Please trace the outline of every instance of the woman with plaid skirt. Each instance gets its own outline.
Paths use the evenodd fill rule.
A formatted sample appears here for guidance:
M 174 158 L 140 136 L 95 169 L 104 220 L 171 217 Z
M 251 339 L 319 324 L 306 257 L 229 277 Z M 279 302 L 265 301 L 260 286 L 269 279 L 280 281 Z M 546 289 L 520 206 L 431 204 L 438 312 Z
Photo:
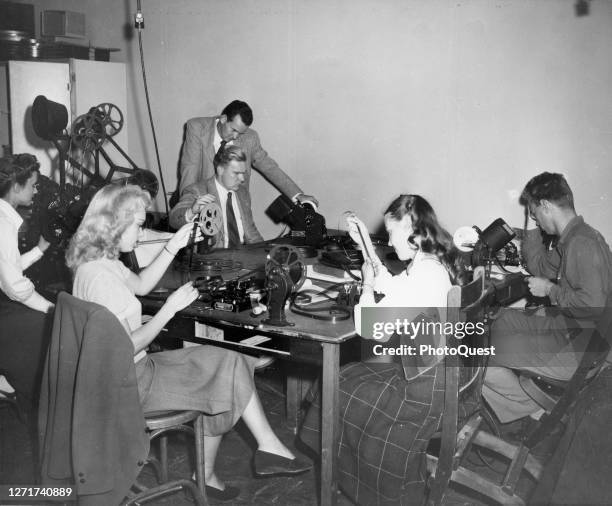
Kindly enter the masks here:
M 406 270 L 394 276 L 385 268 L 375 253 L 365 226 L 354 214 L 347 217 L 350 235 L 362 248 L 366 259 L 362 271 L 362 292 L 360 302 L 355 308 L 355 331 L 364 338 L 373 340 L 362 347 L 362 361 L 344 366 L 340 372 L 340 429 L 338 453 L 339 488 L 355 503 L 368 506 L 422 504 L 426 473 L 425 450 L 440 421 L 444 398 L 444 378 L 440 371 L 443 364 L 441 355 L 418 355 L 419 344 L 428 344 L 434 348 L 445 345 L 443 336 L 432 332 L 406 332 L 406 327 L 392 337 L 380 330 L 383 322 L 405 321 L 426 323 L 440 320 L 440 309 L 446 308 L 448 291 L 453 283 L 461 283 L 463 274 L 450 235 L 440 226 L 431 205 L 419 195 L 402 195 L 393 201 L 384 214 L 385 227 L 389 235 L 389 242 L 400 260 L 410 262 Z M 320 442 L 320 398 L 316 393 L 301 430 L 301 439 L 313 449 L 318 449 Z M 408 345 L 416 345 L 417 353 L 413 355 L 384 355 L 382 350 L 398 346 L 405 350 Z M 373 358 L 364 357 L 365 350 L 374 350 Z M 374 292 L 384 296 L 376 302 Z

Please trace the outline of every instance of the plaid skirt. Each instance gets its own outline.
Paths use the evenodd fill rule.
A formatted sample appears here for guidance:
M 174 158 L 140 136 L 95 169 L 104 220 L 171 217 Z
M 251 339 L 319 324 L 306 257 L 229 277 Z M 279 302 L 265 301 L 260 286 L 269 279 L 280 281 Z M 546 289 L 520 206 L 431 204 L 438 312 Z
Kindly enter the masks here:
M 400 364 L 390 364 L 359 362 L 342 367 L 340 374 L 340 434 L 338 452 L 338 468 L 339 486 L 346 495 L 357 504 L 371 506 L 421 504 L 423 500 L 426 474 L 425 452 L 430 438 L 438 428 L 444 404 L 444 385 L 443 362 L 410 381 L 406 380 Z M 320 446 L 320 399 L 317 393 L 307 414 L 300 432 L 301 440 L 317 452 Z

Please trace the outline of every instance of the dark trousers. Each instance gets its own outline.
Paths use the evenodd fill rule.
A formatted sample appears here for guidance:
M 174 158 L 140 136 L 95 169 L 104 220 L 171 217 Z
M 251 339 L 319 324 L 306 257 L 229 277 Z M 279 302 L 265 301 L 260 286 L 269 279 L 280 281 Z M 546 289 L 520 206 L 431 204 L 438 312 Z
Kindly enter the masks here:
M 33 310 L 21 304 L 7 299 L 4 294 L 0 294 L 0 373 L 6 377 L 17 393 L 17 399 L 24 413 L 31 415 L 36 413 L 41 378 L 43 361 L 46 356 L 52 323 L 52 315 Z

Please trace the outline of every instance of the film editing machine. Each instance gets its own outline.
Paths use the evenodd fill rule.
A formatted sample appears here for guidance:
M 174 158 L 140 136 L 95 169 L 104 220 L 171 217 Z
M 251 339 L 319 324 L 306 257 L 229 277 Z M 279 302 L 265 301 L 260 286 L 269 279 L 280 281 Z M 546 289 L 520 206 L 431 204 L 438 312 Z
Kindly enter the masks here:
M 246 249 L 234 251 L 226 250 L 230 255 L 223 259 L 216 257 L 212 249 L 214 238 L 222 228 L 222 212 L 217 203 L 204 204 L 194 224 L 192 235 L 191 246 L 184 251 L 179 261 L 179 268 L 188 276 L 198 274 L 192 281 L 200 293 L 198 302 L 202 307 L 222 311 L 239 312 L 251 309 L 254 316 L 262 313 L 265 307 L 260 304 L 262 299 L 266 299 L 268 316 L 263 322 L 274 326 L 292 326 L 285 316 L 285 307 L 289 298 L 306 280 L 306 267 L 298 250 L 292 245 L 275 245 L 268 249 L 264 264 L 258 262 L 262 255 L 255 249 Z M 205 238 L 200 244 L 195 245 L 195 238 L 198 227 Z M 232 254 L 243 259 L 232 258 Z M 252 268 L 246 267 L 250 262 Z
M 244 245 L 235 249 L 215 249 L 215 238 L 223 226 L 221 210 L 217 203 L 205 204 L 194 222 L 191 245 L 179 252 L 173 270 L 180 272 L 180 282 L 192 281 L 201 294 L 192 306 L 205 310 L 250 314 L 252 318 L 261 316 L 260 323 L 281 327 L 293 327 L 290 314 L 303 316 L 310 319 L 334 323 L 349 319 L 352 315 L 352 308 L 359 298 L 359 270 L 364 258 L 347 236 L 328 236 L 324 218 L 308 205 L 294 204 L 284 197 L 270 206 L 277 220 L 287 222 L 292 229 L 289 234 L 264 243 Z M 162 285 L 152 295 L 163 300 L 169 293 L 171 288 L 166 288 Z M 195 238 L 198 228 L 205 238 L 196 245 Z M 177 279 L 165 286 L 178 286 Z M 308 285 L 303 287 L 307 278 L 311 278 Z M 319 286 L 310 286 L 314 280 Z

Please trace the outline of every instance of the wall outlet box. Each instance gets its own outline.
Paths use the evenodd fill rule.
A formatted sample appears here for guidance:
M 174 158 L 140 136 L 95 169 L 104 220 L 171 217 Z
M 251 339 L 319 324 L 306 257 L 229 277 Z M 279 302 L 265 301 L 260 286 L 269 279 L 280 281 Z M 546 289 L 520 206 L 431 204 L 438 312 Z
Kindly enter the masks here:
M 41 14 L 41 36 L 58 36 L 76 38 L 80 38 L 85 37 L 86 33 L 85 14 L 71 11 L 55 10 L 44 10 Z

